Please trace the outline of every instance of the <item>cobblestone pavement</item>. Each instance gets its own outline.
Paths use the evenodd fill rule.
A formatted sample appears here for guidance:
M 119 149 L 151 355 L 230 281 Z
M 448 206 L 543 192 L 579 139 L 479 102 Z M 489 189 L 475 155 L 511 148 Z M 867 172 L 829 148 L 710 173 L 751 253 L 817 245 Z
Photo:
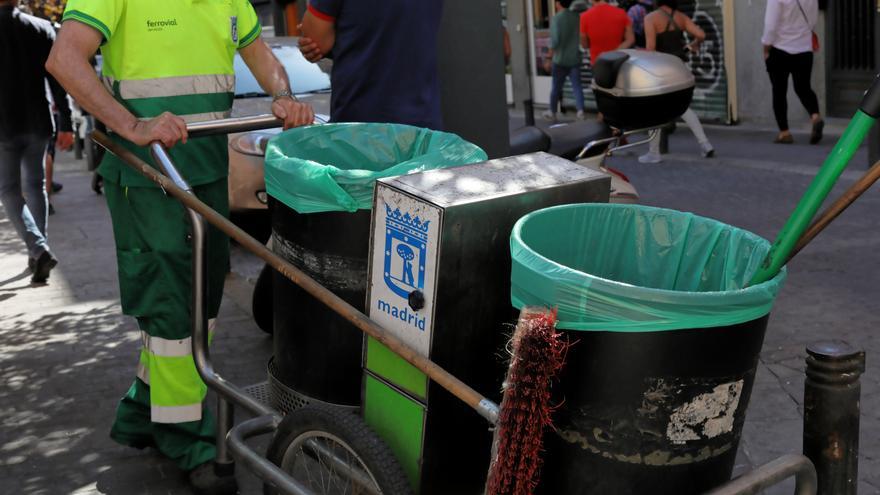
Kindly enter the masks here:
M 46 286 L 30 287 L 23 247 L 0 209 L 0 384 L 0 492 L 32 494 L 81 493 L 124 494 L 136 493 L 189 494 L 180 471 L 151 452 L 118 447 L 107 436 L 116 402 L 132 380 L 139 342 L 134 321 L 120 315 L 112 237 L 104 200 L 89 190 L 89 175 L 67 155 L 60 154 L 58 178 L 66 187 L 53 201 L 59 213 L 50 218 L 50 242 L 61 263 Z M 851 208 L 791 264 L 789 279 L 771 317 L 736 469 L 739 473 L 786 453 L 801 451 L 804 345 L 827 338 L 841 338 L 868 351 L 868 369 L 863 378 L 860 494 L 880 493 L 880 406 L 880 368 L 875 359 L 880 349 L 877 341 L 880 256 L 876 248 L 880 239 L 880 193 L 872 191 Z M 662 165 L 639 165 L 632 154 L 615 157 L 610 162 L 628 174 L 642 194 L 643 203 L 696 212 L 748 229 L 766 237 L 774 237 L 831 145 L 811 148 L 801 145 L 785 148 L 767 144 L 768 135 L 744 130 L 708 129 L 720 156 L 711 160 L 698 159 L 692 138 L 684 128 L 671 138 L 672 153 Z M 220 373 L 239 385 L 262 381 L 272 342 L 255 327 L 249 313 L 250 287 L 260 265 L 247 254 L 235 251 L 212 354 Z M 239 469 L 241 493 L 260 494 L 260 483 Z M 844 175 L 836 195 L 864 170 L 860 163 Z M 791 493 L 787 486 L 769 493 Z

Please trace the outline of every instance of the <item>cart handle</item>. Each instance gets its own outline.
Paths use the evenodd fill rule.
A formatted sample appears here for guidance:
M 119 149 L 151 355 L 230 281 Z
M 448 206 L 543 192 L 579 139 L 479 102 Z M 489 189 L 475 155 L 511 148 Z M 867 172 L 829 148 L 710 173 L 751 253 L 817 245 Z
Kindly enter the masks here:
M 283 121 L 271 114 L 262 114 L 257 116 L 238 118 L 230 118 L 189 123 L 186 126 L 189 137 L 194 138 L 224 134 L 228 134 L 283 127 Z
M 108 138 L 106 134 L 94 130 L 92 137 L 97 143 L 121 159 L 128 165 L 161 187 L 191 211 L 191 217 L 201 217 L 244 247 L 265 261 L 277 271 L 368 335 L 372 337 L 424 373 L 435 382 L 474 409 L 493 425 L 498 421 L 498 406 L 475 390 L 414 349 L 294 266 L 274 253 L 261 243 L 244 232 L 227 219 L 198 199 L 180 175 L 164 148 L 156 142 L 149 147 L 162 168 L 172 172 L 168 175 L 175 178 L 170 180 L 130 151 Z M 274 412 L 250 398 L 236 387 L 216 375 L 211 368 L 207 352 L 207 334 L 203 330 L 201 338 L 193 335 L 193 349 L 197 368 L 205 381 L 247 409 L 260 415 L 270 415 Z M 195 311 L 203 312 L 203 308 L 194 308 L 194 324 L 204 320 L 204 313 L 197 319 Z M 194 270 L 200 269 L 198 264 L 194 261 Z

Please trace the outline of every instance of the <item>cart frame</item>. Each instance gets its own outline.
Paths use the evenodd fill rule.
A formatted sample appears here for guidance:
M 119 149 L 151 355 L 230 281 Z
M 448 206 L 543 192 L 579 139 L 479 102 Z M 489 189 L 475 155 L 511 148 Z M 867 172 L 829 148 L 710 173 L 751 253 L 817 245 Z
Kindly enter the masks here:
M 110 139 L 105 133 L 93 131 L 92 139 L 134 169 L 161 187 L 165 193 L 180 201 L 186 209 L 192 232 L 192 353 L 197 371 L 208 387 L 218 394 L 216 464 L 231 470 L 236 459 L 260 478 L 285 494 L 296 495 L 314 495 L 306 487 L 247 444 L 247 439 L 276 431 L 282 418 L 280 412 L 249 395 L 244 389 L 226 380 L 215 371 L 209 353 L 206 304 L 206 230 L 209 222 L 351 323 L 386 346 L 472 408 L 494 426 L 498 418 L 498 406 L 401 341 L 387 330 L 347 303 L 297 268 L 277 255 L 198 199 L 161 143 L 155 141 L 149 147 L 152 156 L 162 173 Z M 752 494 L 792 476 L 796 476 L 796 495 L 814 495 L 816 491 L 816 471 L 809 459 L 801 455 L 789 455 L 776 460 L 711 491 L 711 495 L 741 495 Z M 253 117 L 224 119 L 187 124 L 189 138 L 281 127 L 282 122 L 271 114 Z M 236 405 L 257 416 L 234 426 L 234 409 Z M 589 143 L 587 149 L 599 143 Z

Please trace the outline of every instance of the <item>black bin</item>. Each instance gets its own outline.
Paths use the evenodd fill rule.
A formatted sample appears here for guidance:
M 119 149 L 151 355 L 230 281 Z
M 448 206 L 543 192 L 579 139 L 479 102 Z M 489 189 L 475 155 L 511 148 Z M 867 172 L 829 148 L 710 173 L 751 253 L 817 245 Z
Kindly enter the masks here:
M 485 161 L 487 157 L 481 149 L 455 135 L 406 125 L 374 123 L 336 123 L 291 129 L 272 138 L 266 150 L 265 175 L 272 225 L 273 251 L 281 256 L 361 312 L 365 310 L 372 198 L 376 179 Z M 274 356 L 269 368 L 272 401 L 285 412 L 315 401 L 343 406 L 359 407 L 361 394 L 363 333 L 346 320 L 276 272 L 273 277 L 273 300 Z
M 687 213 L 634 205 L 568 205 L 534 212 L 519 221 L 512 234 L 512 300 L 516 307 L 538 305 L 558 307 L 559 327 L 572 343 L 558 384 L 553 387 L 556 401 L 561 405 L 554 415 L 555 432 L 548 434 L 540 494 L 698 494 L 722 484 L 730 479 L 771 306 L 785 277 L 784 272 L 769 282 L 744 288 L 765 257 L 770 243 L 754 235 L 721 223 Z
M 312 399 L 339 405 L 360 406 L 362 335 L 360 330 L 278 272 L 274 272 L 273 288 L 274 318 L 274 341 L 273 376 L 289 388 Z M 274 252 L 293 264 L 361 312 L 365 309 L 371 210 L 301 214 L 270 197 Z

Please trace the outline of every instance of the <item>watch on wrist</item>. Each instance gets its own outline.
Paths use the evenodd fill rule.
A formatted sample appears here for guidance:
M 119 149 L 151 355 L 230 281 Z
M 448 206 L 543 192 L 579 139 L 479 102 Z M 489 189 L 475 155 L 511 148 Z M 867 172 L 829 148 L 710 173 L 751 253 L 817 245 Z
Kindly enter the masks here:
M 282 98 L 289 98 L 295 101 L 297 101 L 296 97 L 293 95 L 289 89 L 285 89 L 274 94 L 273 97 L 273 103 L 278 100 Z

